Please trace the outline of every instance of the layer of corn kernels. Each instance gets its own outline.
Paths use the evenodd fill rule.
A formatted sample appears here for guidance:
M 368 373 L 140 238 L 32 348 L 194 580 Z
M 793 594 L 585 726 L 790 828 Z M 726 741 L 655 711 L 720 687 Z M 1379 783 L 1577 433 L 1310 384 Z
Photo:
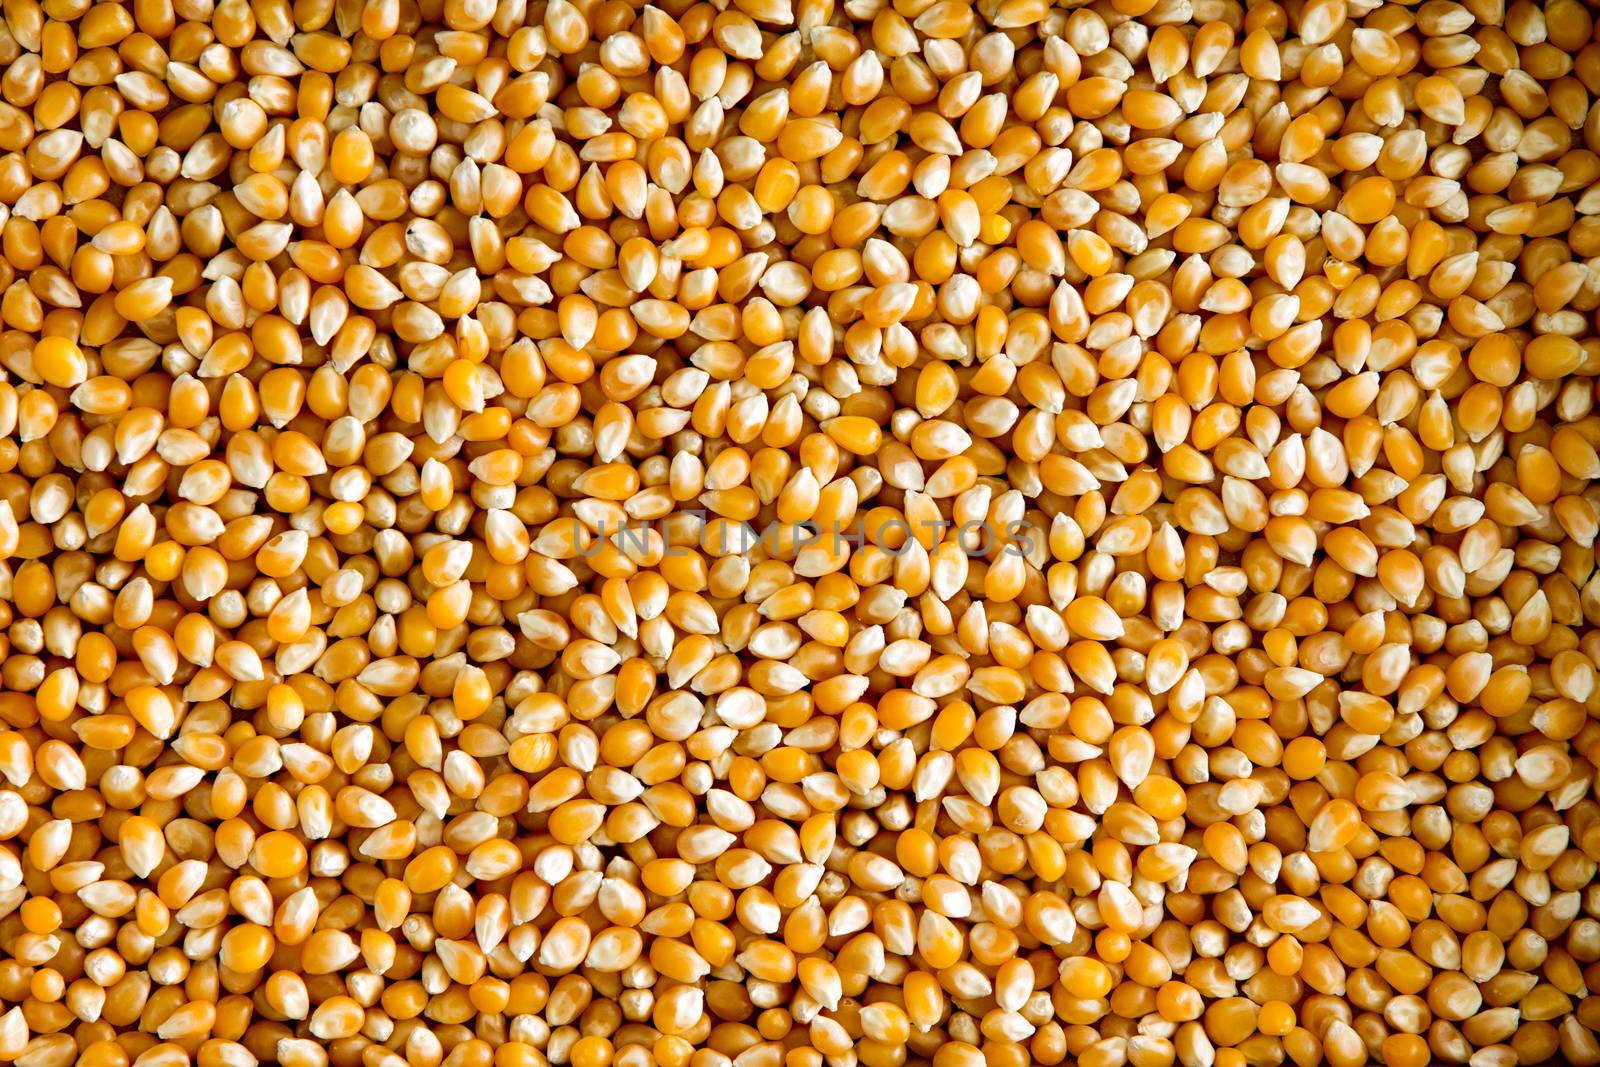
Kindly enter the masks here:
M 1262 1067 L 1600 1065 L 1600 628 L 1600 414 L 1600 37 L 1580 0 L 1066 0 L 0 0 L 0 1061 L 23 1067 Z

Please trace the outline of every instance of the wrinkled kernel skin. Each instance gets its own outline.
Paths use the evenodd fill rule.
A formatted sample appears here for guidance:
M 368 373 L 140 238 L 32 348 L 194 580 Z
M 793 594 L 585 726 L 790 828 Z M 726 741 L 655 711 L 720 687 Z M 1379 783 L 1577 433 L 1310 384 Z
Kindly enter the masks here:
M 26 1067 L 1256 1067 L 1600 1065 L 1600 572 L 1600 414 L 1600 34 L 1585 0 L 847 0 L 2 0 L 0 32 L 0 1062 Z

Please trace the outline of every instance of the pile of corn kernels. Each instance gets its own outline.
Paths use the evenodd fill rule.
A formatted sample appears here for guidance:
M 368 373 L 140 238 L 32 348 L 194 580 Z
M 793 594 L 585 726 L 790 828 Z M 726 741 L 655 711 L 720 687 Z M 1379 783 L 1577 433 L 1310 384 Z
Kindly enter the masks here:
M 0 1062 L 23 1067 L 1263 1067 L 1600 1065 L 1600 571 L 1600 414 L 1600 34 L 1581 0 L 295 0 L 2 0 L 0 32 Z

